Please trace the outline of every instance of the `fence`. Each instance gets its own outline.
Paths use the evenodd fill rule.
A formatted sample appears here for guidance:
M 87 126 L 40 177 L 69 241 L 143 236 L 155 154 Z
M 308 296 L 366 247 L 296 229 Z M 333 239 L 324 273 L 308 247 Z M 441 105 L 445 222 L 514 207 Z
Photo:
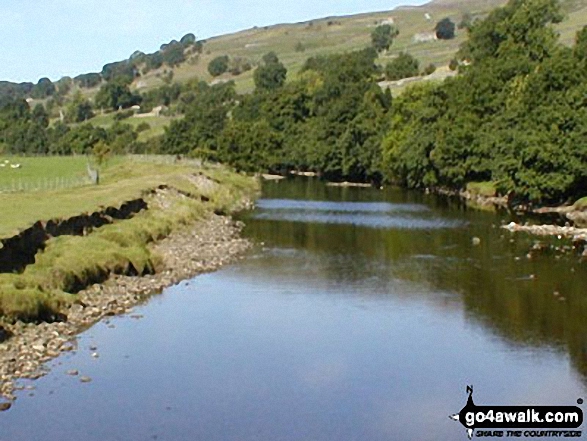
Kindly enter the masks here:
M 0 183 L 0 193 L 30 192 L 39 191 L 45 191 L 65 189 L 80 187 L 91 183 L 88 177 L 80 176 L 78 177 L 60 177 L 48 178 L 28 179 L 16 178 L 9 181 Z

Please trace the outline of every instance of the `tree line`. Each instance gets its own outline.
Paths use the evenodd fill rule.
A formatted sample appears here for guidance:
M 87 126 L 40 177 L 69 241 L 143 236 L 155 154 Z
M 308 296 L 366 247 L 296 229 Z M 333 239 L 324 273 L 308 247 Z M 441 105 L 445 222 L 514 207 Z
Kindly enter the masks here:
M 233 82 L 211 85 L 195 80 L 182 85 L 169 84 L 139 96 L 144 106 L 165 102 L 184 117 L 173 121 L 163 136 L 141 143 L 132 140 L 130 150 L 189 155 L 226 163 L 246 172 L 268 171 L 282 173 L 295 169 L 316 172 L 329 179 L 380 182 L 385 181 L 412 188 L 446 187 L 460 189 L 473 182 L 490 182 L 499 194 L 508 195 L 513 202 L 558 203 L 585 195 L 587 190 L 587 27 L 580 31 L 572 48 L 562 45 L 553 27 L 563 18 L 556 0 L 510 0 L 509 4 L 495 10 L 485 18 L 467 22 L 468 39 L 461 47 L 454 62 L 459 74 L 440 83 L 419 83 L 395 98 L 377 82 L 394 70 L 390 66 L 382 67 L 377 64 L 378 50 L 372 46 L 361 51 L 312 57 L 307 60 L 298 74 L 286 82 L 287 70 L 275 53 L 267 54 L 254 73 L 255 92 L 238 96 Z M 17 152 L 32 145 L 50 152 L 67 153 L 56 131 L 65 132 L 63 125 L 47 128 L 41 110 L 9 106 L 0 111 L 0 141 L 7 150 Z M 415 73 L 418 68 L 411 57 L 400 55 L 394 67 Z M 43 148 L 34 143 L 44 136 L 48 141 Z M 124 92 L 117 95 L 130 103 L 133 97 Z M 104 142 L 115 143 L 116 133 Z M 85 148 L 74 142 L 72 151 Z M 12 114 L 13 125 L 4 122 Z M 69 136 L 76 139 L 77 126 Z

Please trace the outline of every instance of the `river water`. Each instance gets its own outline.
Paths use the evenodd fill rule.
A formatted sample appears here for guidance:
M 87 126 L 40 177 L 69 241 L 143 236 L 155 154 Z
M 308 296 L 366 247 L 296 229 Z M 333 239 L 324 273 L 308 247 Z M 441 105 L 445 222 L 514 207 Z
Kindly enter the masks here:
M 587 394 L 587 269 L 576 254 L 561 254 L 555 249 L 568 244 L 556 237 L 543 242 L 550 248 L 526 258 L 536 238 L 503 230 L 499 225 L 511 221 L 507 216 L 467 209 L 454 201 L 394 189 L 332 188 L 310 178 L 266 184 L 256 211 L 245 216 L 246 234 L 259 244 L 244 260 L 211 274 L 204 275 L 170 288 L 133 312 L 144 317 L 123 316 L 99 324 L 80 336 L 78 351 L 53 361 L 51 374 L 32 383 L 36 389 L 22 391 L 12 408 L 0 415 L 0 440 L 239 440 L 466 440 L 465 428 L 447 417 L 466 405 L 465 385 L 474 384 L 476 404 L 527 405 L 573 405 Z M 71 368 L 93 379 L 87 385 L 64 373 Z M 89 346 L 98 346 L 99 358 L 93 358 Z

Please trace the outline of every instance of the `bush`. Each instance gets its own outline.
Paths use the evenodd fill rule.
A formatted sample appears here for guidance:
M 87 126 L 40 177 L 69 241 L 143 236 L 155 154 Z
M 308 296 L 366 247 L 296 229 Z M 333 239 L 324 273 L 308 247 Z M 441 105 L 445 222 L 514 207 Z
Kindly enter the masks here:
M 141 122 L 135 129 L 137 133 L 143 132 L 151 129 L 151 125 L 146 122 Z
M 113 118 L 115 121 L 119 121 L 132 117 L 134 113 L 132 110 L 124 110 L 126 111 L 117 112 L 113 117 Z
M 454 59 L 451 59 L 448 66 L 451 71 L 456 71 L 458 68 L 459 64 L 457 60 L 453 58 Z
M 438 22 L 435 28 L 436 35 L 438 39 L 453 39 L 455 36 L 455 25 L 449 18 L 445 18 Z
M 418 60 L 408 53 L 400 52 L 400 55 L 385 66 L 385 74 L 387 79 L 391 81 L 399 80 L 405 78 L 416 76 L 419 74 L 419 64 Z
M 430 75 L 436 71 L 436 66 L 432 63 L 431 62 L 423 71 L 423 75 L 427 76 Z
M 226 54 L 222 56 L 219 56 L 215 58 L 209 63 L 208 68 L 209 73 L 214 77 L 221 75 L 227 71 L 229 66 L 229 58 Z

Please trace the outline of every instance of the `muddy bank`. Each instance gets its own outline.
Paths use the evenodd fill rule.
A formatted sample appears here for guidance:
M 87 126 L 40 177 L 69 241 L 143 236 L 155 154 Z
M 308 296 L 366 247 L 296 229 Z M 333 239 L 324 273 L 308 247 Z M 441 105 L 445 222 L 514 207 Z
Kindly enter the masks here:
M 79 292 L 77 301 L 66 311 L 67 321 L 56 323 L 26 324 L 21 322 L 4 325 L 1 334 L 10 337 L 0 344 L 0 394 L 10 401 L 15 399 L 14 391 L 22 387 L 17 383 L 19 378 L 38 379 L 47 373 L 46 362 L 66 351 L 77 350 L 76 335 L 107 316 L 123 314 L 165 288 L 201 273 L 212 271 L 242 255 L 251 244 L 239 236 L 243 223 L 233 221 L 230 217 L 209 213 L 204 218 L 189 226 L 173 232 L 166 238 L 150 246 L 151 250 L 163 259 L 157 274 L 138 277 L 111 275 L 107 281 L 99 285 L 94 285 Z M 251 207 L 251 202 L 242 200 L 242 208 Z M 9 406 L 0 406 L 0 410 L 7 410 Z
M 140 198 L 123 203 L 120 207 L 109 207 L 91 214 L 84 214 L 64 219 L 55 219 L 44 222 L 40 221 L 11 238 L 0 239 L 0 273 L 8 273 L 19 272 L 35 262 L 35 254 L 44 248 L 45 244 L 50 238 L 65 235 L 83 235 L 95 228 L 110 224 L 117 220 L 126 220 L 143 210 L 148 209 L 148 206 L 144 199 Z

